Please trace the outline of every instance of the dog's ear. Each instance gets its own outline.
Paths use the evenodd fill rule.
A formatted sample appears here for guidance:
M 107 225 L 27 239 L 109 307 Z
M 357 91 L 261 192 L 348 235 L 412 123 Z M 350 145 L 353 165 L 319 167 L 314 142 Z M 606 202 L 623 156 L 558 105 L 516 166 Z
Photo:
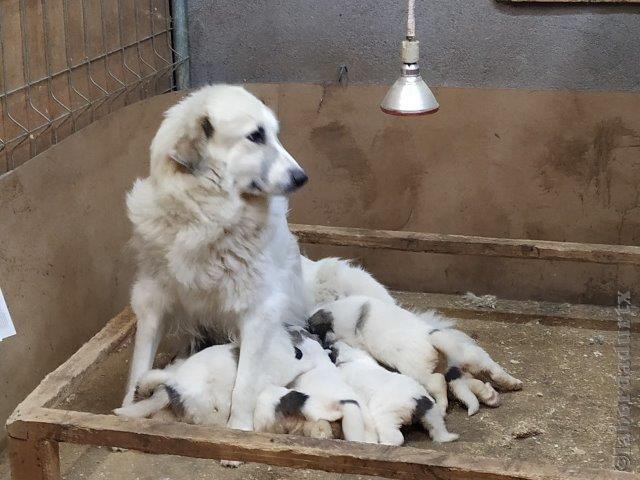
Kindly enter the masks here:
M 204 148 L 206 141 L 212 138 L 214 134 L 214 129 L 208 117 L 204 116 L 199 120 L 195 131 L 193 135 L 186 135 L 180 138 L 176 144 L 170 155 L 171 160 L 175 163 L 177 169 L 183 173 L 195 173 L 198 169 L 200 163 L 204 154 Z

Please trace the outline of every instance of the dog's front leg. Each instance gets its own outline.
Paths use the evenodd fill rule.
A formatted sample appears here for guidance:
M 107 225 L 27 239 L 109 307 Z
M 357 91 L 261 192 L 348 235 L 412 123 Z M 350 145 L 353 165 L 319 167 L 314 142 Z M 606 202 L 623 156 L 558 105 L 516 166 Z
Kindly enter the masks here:
M 136 334 L 126 394 L 122 406 L 127 406 L 133 403 L 137 384 L 141 376 L 152 368 L 155 356 L 162 334 L 162 322 L 166 307 L 162 290 L 153 279 L 144 277 L 137 280 L 133 286 L 131 300 L 132 308 L 137 317 Z
M 275 324 L 268 319 L 257 316 L 253 316 L 244 320 L 241 326 L 240 337 L 240 353 L 236 379 L 232 395 L 231 412 L 228 424 L 228 428 L 253 431 L 253 416 L 257 397 L 268 384 L 265 368 L 269 360 L 264 357 L 270 355 L 270 346 L 274 328 L 281 328 L 279 324 Z

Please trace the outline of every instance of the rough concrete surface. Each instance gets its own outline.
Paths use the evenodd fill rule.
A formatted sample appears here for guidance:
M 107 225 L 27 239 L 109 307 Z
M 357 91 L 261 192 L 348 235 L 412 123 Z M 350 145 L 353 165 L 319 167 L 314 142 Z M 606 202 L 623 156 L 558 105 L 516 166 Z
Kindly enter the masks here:
M 559 5 L 500 2 L 493 0 L 435 0 L 416 2 L 417 27 L 424 76 L 431 85 L 448 86 L 563 89 L 640 90 L 640 65 L 637 52 L 637 39 L 640 35 L 640 5 Z M 406 1 L 384 2 L 374 0 L 340 1 L 298 1 L 272 0 L 265 2 L 223 0 L 219 1 L 191 0 L 188 4 L 191 77 L 194 86 L 213 81 L 250 82 L 295 82 L 336 83 L 338 66 L 348 65 L 350 81 L 358 83 L 391 83 L 399 74 L 399 47 L 405 33 Z

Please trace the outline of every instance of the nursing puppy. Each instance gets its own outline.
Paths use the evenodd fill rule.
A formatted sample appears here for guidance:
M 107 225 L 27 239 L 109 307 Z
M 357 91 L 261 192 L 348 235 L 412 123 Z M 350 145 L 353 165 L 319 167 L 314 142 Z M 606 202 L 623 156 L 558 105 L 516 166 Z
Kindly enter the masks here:
M 143 374 L 136 387 L 136 402 L 113 411 L 120 416 L 142 418 L 154 416 L 166 408 L 176 420 L 194 424 L 224 426 L 228 421 L 231 409 L 231 398 L 237 372 L 239 349 L 236 344 L 230 344 L 211 346 L 184 359 L 177 359 L 163 369 L 154 369 Z M 269 370 L 266 374 L 270 385 L 282 384 L 285 379 L 279 371 L 287 371 L 288 381 L 300 377 L 317 366 L 318 360 L 316 355 L 303 354 L 303 350 L 310 351 L 303 344 L 309 343 L 321 346 L 315 341 L 309 339 L 304 342 L 300 341 L 288 342 L 284 349 L 273 352 L 269 359 L 275 363 L 263 365 Z
M 231 397 L 237 369 L 238 347 L 232 343 L 207 348 L 185 359 L 178 359 L 163 369 L 154 369 L 143 374 L 137 385 L 136 392 L 137 402 L 114 410 L 115 415 L 127 417 L 142 418 L 153 416 L 164 409 L 168 409 L 176 420 L 188 423 L 215 426 L 225 426 L 228 420 L 231 408 Z
M 457 439 L 458 435 L 447 431 L 444 421 L 444 412 L 434 407 L 434 400 L 420 384 L 408 376 L 388 371 L 382 367 L 368 354 L 362 350 L 354 348 L 339 340 L 332 345 L 337 365 L 343 378 L 365 401 L 375 425 L 380 443 L 390 445 L 403 445 L 404 439 L 400 426 L 420 424 L 426 429 L 433 440 L 437 442 L 449 442 Z
M 299 328 L 292 327 L 290 331 L 294 338 L 298 335 L 301 339 L 297 344 L 306 359 L 314 364 L 313 368 L 298 376 L 285 388 L 271 387 L 262 392 L 258 399 L 254 420 L 255 430 L 276 433 L 289 433 L 320 438 L 333 438 L 333 433 L 329 422 L 341 421 L 342 438 L 352 441 L 377 443 L 377 436 L 373 422 L 367 407 L 355 391 L 343 380 L 339 371 L 330 359 L 324 348 L 305 331 Z
M 264 374 L 277 362 L 269 360 L 274 351 L 282 350 L 289 341 L 282 325 L 302 323 L 309 308 L 302 283 L 299 248 L 286 222 L 287 204 L 286 195 L 303 185 L 308 177 L 277 139 L 278 123 L 272 111 L 241 87 L 218 85 L 205 87 L 191 94 L 168 111 L 151 145 L 150 177 L 137 180 L 127 198 L 128 213 L 134 229 L 132 244 L 137 254 L 138 268 L 130 301 L 138 321 L 128 388 L 123 404 L 127 406 L 133 402 L 135 387 L 142 375 L 150 368 L 163 331 L 176 328 L 195 336 L 203 330 L 223 331 L 232 335 L 240 342 L 240 354 L 228 427 L 246 430 L 253 429 L 253 413 L 257 396 L 273 379 Z M 290 377 L 290 372 L 282 371 L 281 380 Z
M 498 386 L 506 390 L 519 390 L 522 386 L 522 382 L 511 376 L 466 334 L 452 328 L 452 323 L 434 312 L 415 314 L 396 305 L 378 299 L 362 296 L 350 296 L 321 306 L 308 320 L 308 330 L 325 338 L 330 332 L 332 338 L 343 340 L 353 346 L 365 350 L 379 362 L 416 380 L 435 396 L 439 408 L 445 412 L 447 404 L 447 393 L 446 384 L 440 383 L 433 373 L 438 366 L 439 352 L 445 356 L 449 367 L 445 375 L 453 394 L 467 406 L 469 415 L 476 413 L 479 407 L 478 399 L 489 406 L 498 406 L 499 396 L 490 383 L 484 383 L 472 377 L 487 373 Z

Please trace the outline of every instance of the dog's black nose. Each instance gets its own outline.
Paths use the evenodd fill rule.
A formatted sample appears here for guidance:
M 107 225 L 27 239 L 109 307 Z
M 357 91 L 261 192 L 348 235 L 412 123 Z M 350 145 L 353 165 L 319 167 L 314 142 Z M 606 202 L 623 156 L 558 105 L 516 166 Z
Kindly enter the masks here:
M 290 177 L 292 186 L 296 189 L 302 186 L 308 181 L 308 177 L 305 172 L 301 169 L 290 170 Z

